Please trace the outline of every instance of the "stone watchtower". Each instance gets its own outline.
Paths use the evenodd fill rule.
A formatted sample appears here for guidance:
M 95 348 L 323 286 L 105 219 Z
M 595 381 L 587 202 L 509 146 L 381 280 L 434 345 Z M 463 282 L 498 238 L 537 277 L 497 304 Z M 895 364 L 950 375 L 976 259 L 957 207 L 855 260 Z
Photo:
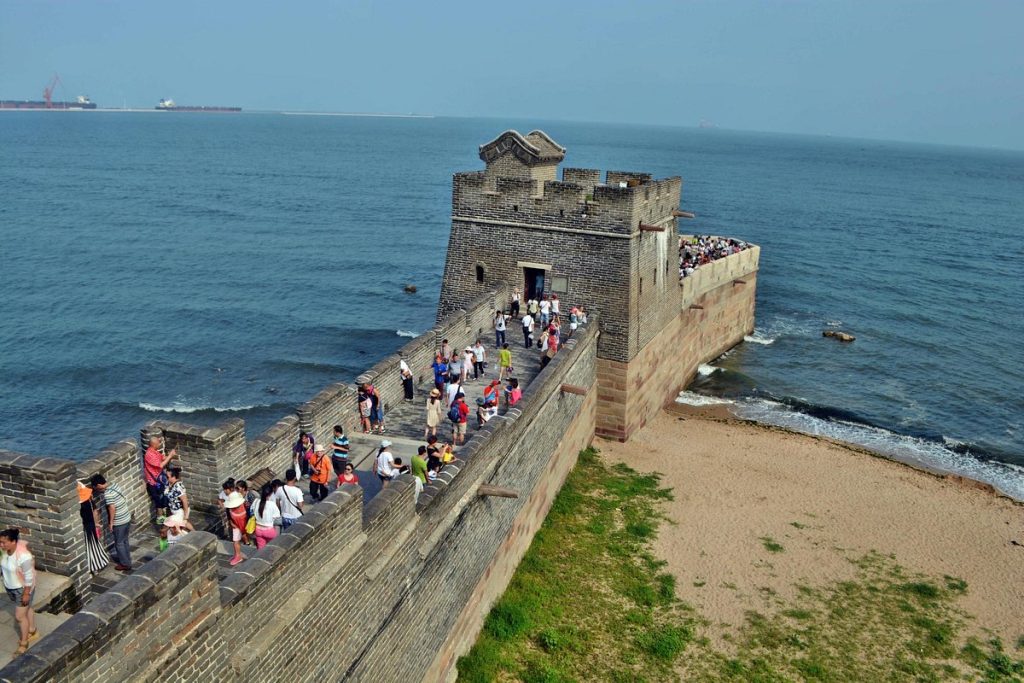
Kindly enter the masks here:
M 599 384 L 597 434 L 623 440 L 647 419 L 647 414 L 631 417 L 630 407 L 647 388 L 633 364 L 646 368 L 672 362 L 670 345 L 649 343 L 679 318 L 681 297 L 678 268 L 678 240 L 675 213 L 678 209 L 682 182 L 679 177 L 656 180 L 646 173 L 608 171 L 603 177 L 599 170 L 564 168 L 558 180 L 558 166 L 567 151 L 539 129 L 524 135 L 510 129 L 479 148 L 485 170 L 455 174 L 453 181 L 452 224 L 438 313 L 439 320 L 501 282 L 520 287 L 524 300 L 557 293 L 565 317 L 571 305 L 581 305 L 598 315 L 601 332 L 598 354 Z M 510 326 L 509 342 L 520 339 L 518 323 Z M 659 396 L 655 402 L 659 409 L 666 399 Z

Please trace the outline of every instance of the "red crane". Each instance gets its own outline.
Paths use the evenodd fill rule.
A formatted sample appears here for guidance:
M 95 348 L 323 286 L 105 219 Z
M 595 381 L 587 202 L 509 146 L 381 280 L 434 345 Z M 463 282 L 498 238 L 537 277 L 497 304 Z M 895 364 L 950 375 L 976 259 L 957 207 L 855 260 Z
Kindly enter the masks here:
M 52 108 L 52 98 L 55 87 L 61 83 L 59 75 L 56 72 L 47 87 L 45 87 L 43 95 L 47 109 Z

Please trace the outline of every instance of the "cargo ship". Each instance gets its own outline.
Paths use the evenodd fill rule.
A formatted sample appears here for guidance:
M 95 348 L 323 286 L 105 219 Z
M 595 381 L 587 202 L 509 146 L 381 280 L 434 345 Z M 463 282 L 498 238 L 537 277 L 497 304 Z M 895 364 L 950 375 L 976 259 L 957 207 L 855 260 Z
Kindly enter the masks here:
M 85 96 L 78 96 L 74 102 L 54 101 L 7 100 L 0 100 L 0 109 L 18 109 L 33 110 L 37 109 L 58 110 L 89 110 L 96 109 L 98 106 Z
M 201 112 L 224 113 L 234 113 L 243 111 L 240 107 L 206 106 L 192 106 L 178 105 L 171 99 L 161 99 L 155 109 L 159 111 Z

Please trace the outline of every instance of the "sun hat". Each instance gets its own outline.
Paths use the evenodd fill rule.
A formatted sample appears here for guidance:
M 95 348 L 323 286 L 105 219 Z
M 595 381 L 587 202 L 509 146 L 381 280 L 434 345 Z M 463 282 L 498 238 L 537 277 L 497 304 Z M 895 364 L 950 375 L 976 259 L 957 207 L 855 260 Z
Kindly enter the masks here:
M 383 448 L 389 447 L 393 444 L 390 440 L 384 439 L 383 441 L 382 439 L 380 446 Z
M 440 396 L 440 392 L 437 388 L 433 388 L 435 389 L 431 390 L 430 395 L 433 397 L 438 397 Z
M 177 519 L 172 516 L 165 519 L 163 525 L 167 527 L 180 527 L 184 526 L 185 522 L 183 519 Z
M 223 506 L 228 509 L 233 509 L 243 505 L 245 501 L 242 495 L 236 491 L 232 491 L 228 496 Z
M 325 447 L 321 444 L 317 444 L 315 447 L 314 452 L 319 453 L 321 453 L 325 451 Z

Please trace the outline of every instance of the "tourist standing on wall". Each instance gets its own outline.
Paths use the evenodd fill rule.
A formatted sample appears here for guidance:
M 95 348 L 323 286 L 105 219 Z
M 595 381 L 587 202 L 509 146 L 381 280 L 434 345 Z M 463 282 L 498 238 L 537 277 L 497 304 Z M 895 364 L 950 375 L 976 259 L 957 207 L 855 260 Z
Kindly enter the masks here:
M 34 611 L 32 607 L 36 585 L 36 576 L 34 559 L 25 542 L 19 540 L 20 532 L 16 527 L 0 531 L 0 550 L 2 554 L 0 561 L 4 585 L 9 598 L 15 605 L 15 619 L 19 629 L 19 646 L 13 654 L 17 656 L 26 652 L 30 641 L 38 636 L 34 620 Z
M 553 318 L 560 316 L 560 302 L 557 294 L 552 294 L 550 300 L 550 304 L 551 314 Z
M 147 492 L 153 504 L 157 516 L 164 515 L 167 507 L 165 495 L 166 484 L 163 475 L 163 470 L 176 454 L 176 449 L 172 449 L 165 454 L 162 450 L 163 446 L 162 439 L 156 435 L 149 439 L 149 445 L 144 455 L 144 476 Z
M 426 411 L 426 426 L 424 434 L 424 439 L 432 434 L 436 434 L 436 430 L 442 419 L 444 411 L 440 390 L 435 388 L 431 391 L 425 407 Z
M 545 368 L 553 358 L 557 352 L 558 344 L 557 336 L 549 336 L 547 347 L 544 352 L 541 359 L 541 369 Z
M 546 297 L 539 302 L 540 324 L 543 328 L 547 326 L 550 318 L 551 304 L 549 297 Z
M 439 353 L 437 353 L 431 366 L 431 370 L 433 371 L 435 388 L 443 393 L 448 377 L 448 368 L 447 359 Z
M 293 465 L 304 477 L 308 477 L 309 467 L 309 460 L 313 454 L 315 446 L 315 440 L 312 434 L 302 431 L 293 449 Z
M 129 543 L 129 536 L 131 517 L 127 499 L 120 487 L 115 484 L 108 484 L 103 474 L 94 474 L 91 479 L 92 488 L 103 495 L 108 514 L 108 527 L 113 535 L 116 558 L 115 568 L 119 571 L 131 571 L 132 565 Z
M 228 496 L 224 504 L 231 522 L 231 538 L 234 549 L 234 556 L 230 561 L 230 565 L 236 565 L 244 560 L 241 550 L 241 545 L 245 532 L 248 515 L 245 509 L 245 500 L 242 494 L 237 491 L 233 491 Z M 294 470 L 289 470 L 294 475 Z
M 474 380 L 485 377 L 486 369 L 486 351 L 480 339 L 476 339 L 476 344 L 472 347 Z
M 464 383 L 468 380 L 469 374 L 474 368 L 474 362 L 473 346 L 468 346 L 463 350 L 462 357 L 462 383 Z
M 448 365 L 449 371 L 449 377 L 448 379 L 449 385 L 460 384 L 462 383 L 463 371 L 463 363 L 460 355 L 456 353 L 453 353 L 450 358 Z
M 170 513 L 169 518 L 183 526 L 189 531 L 194 531 L 193 527 L 189 521 L 190 507 L 187 493 L 181 478 L 182 471 L 180 467 L 170 467 L 165 470 L 170 485 L 167 492 L 168 508 Z
M 464 399 L 464 394 L 460 392 L 456 395 L 454 402 L 449 410 L 449 418 L 452 422 L 453 434 L 453 442 L 460 445 L 464 443 L 467 427 L 468 417 L 470 410 Z
M 451 357 L 452 353 L 452 349 L 448 339 L 443 339 L 441 345 L 439 352 L 443 358 L 447 360 Z
M 535 321 L 539 319 L 539 305 L 537 299 L 529 299 L 528 304 L 527 312 L 532 316 Z
M 512 355 L 508 344 L 504 343 L 499 353 L 499 374 L 498 378 L 501 382 L 506 375 L 510 375 L 512 371 Z
M 521 292 L 519 288 L 515 287 L 512 293 L 510 311 L 512 317 L 519 317 L 520 307 Z
M 93 489 L 84 485 L 80 480 L 77 484 L 80 507 L 80 514 L 83 524 L 85 536 L 87 556 L 90 572 L 97 573 L 106 567 L 110 563 L 100 543 L 101 531 L 101 525 L 97 518 L 97 513 L 92 501 Z
M 282 529 L 286 530 L 302 515 L 303 501 L 303 494 L 296 481 L 296 473 L 294 469 L 288 469 L 286 473 L 286 483 L 276 491 L 276 502 L 281 513 Z
M 528 311 L 522 318 L 521 320 L 524 338 L 524 346 L 529 349 L 531 345 L 531 339 L 534 328 L 534 320 Z
M 333 428 L 332 451 L 331 461 L 335 474 L 339 477 L 348 461 L 350 447 L 349 440 L 345 435 L 343 426 L 336 424 Z
M 372 408 L 372 402 L 369 396 L 360 385 L 357 398 L 357 409 L 360 419 L 361 427 L 364 434 L 369 433 L 371 428 L 370 420 Z
M 371 383 L 364 383 L 363 388 L 364 392 L 369 398 L 371 403 L 370 420 L 371 431 L 381 434 L 385 433 L 384 410 L 379 394 Z
M 310 482 L 309 491 L 312 502 L 318 502 L 326 498 L 328 494 L 328 490 L 327 485 L 330 479 L 331 467 L 322 445 L 316 445 L 313 457 L 310 463 Z
M 493 325 L 495 332 L 495 344 L 496 348 L 500 348 L 505 343 L 506 337 L 507 321 L 510 317 L 505 315 L 502 311 L 498 310 L 495 314 Z
M 409 401 L 413 400 L 414 394 L 414 379 L 413 374 L 408 364 L 404 359 L 400 359 L 400 377 L 403 385 L 404 395 L 404 400 Z
M 274 499 L 271 483 L 265 483 L 261 489 L 259 502 L 255 505 L 254 514 L 256 520 L 255 539 L 257 550 L 261 549 L 271 540 L 277 536 L 277 532 L 274 526 L 274 519 L 282 516 Z M 326 461 L 324 467 L 326 471 Z

